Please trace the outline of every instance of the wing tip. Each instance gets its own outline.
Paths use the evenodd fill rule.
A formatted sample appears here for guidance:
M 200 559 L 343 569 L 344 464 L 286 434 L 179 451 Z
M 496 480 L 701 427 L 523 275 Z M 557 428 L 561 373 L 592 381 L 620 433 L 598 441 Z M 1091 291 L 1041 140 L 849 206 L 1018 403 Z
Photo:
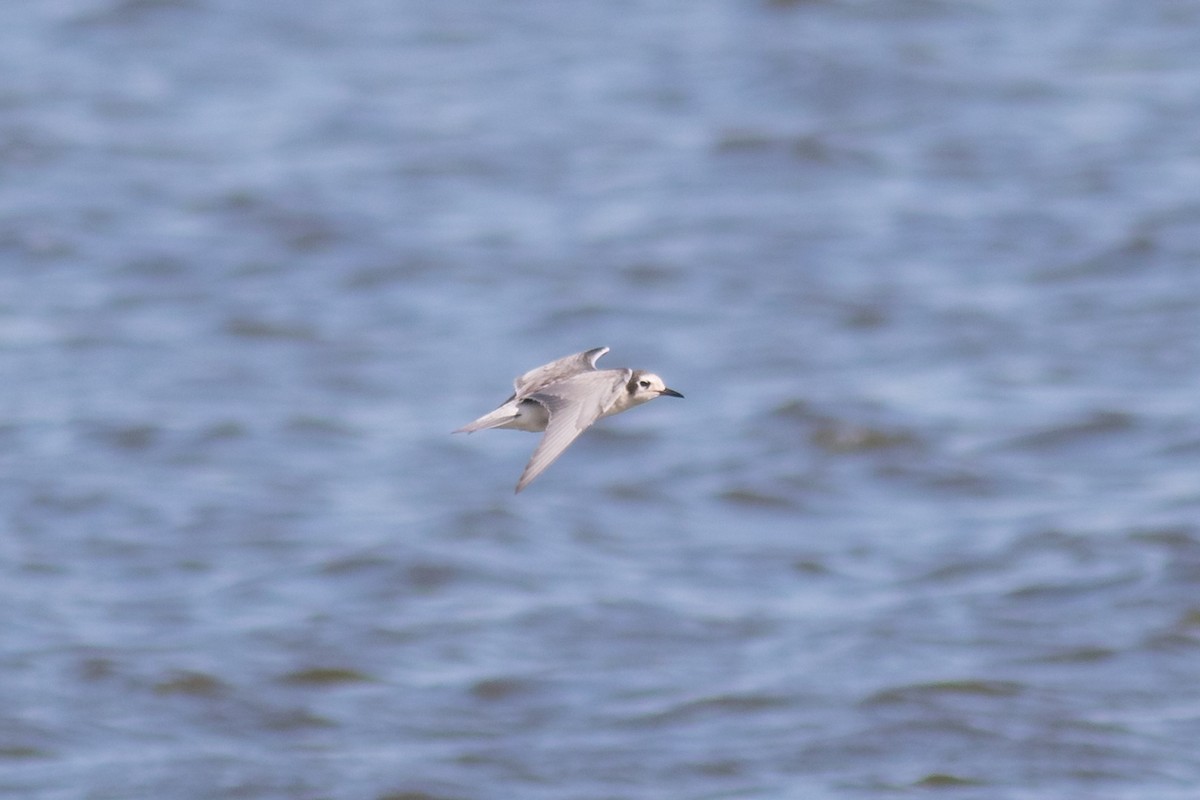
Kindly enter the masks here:
M 611 350 L 608 346 L 596 347 L 585 352 L 584 355 L 590 365 L 594 369 L 597 361 Z

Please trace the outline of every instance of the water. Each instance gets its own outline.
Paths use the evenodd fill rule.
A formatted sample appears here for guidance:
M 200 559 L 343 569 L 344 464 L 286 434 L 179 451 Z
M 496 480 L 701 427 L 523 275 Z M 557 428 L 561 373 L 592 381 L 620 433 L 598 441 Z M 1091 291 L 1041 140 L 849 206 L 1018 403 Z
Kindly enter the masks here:
M 245 4 L 226 0 L 60 0 L 10 3 L 0 35 L 0 614 L 0 787 L 11 796 L 46 798 L 370 798 L 374 800 L 944 797 L 983 798 L 1195 798 L 1200 780 L 1200 450 L 1199 145 L 1200 12 L 1180 2 L 750 2 Z M 503 400 L 511 377 L 553 357 L 607 344 L 609 365 L 653 368 L 688 399 L 651 405 L 596 426 L 519 499 L 511 489 L 537 439 L 512 431 L 453 437 L 448 432 Z

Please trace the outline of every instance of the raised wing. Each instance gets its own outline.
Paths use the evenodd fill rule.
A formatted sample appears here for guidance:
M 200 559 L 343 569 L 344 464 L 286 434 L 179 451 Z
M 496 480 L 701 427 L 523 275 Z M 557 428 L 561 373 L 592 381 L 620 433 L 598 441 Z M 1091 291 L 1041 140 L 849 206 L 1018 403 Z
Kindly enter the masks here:
M 545 406 L 549 414 L 549 420 L 542 439 L 527 465 L 516 487 L 518 493 L 550 466 L 581 433 L 590 426 L 615 403 L 630 377 L 631 370 L 620 369 L 583 372 L 556 382 L 541 391 L 533 394 L 529 397 Z
M 599 358 L 609 351 L 609 347 L 601 347 L 568 356 L 530 370 L 514 380 L 514 398 L 525 398 L 554 383 L 578 374 L 597 370 L 595 364 Z

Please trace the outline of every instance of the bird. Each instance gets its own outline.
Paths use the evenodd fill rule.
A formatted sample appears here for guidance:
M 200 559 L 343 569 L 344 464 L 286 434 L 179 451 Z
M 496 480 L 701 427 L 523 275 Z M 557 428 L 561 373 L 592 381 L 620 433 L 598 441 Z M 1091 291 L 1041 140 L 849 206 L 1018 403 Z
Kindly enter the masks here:
M 609 351 L 609 347 L 599 347 L 564 357 L 532 369 L 515 379 L 513 394 L 496 409 L 457 429 L 453 433 L 468 433 L 493 428 L 545 432 L 516 485 L 515 493 L 519 493 L 552 464 L 580 434 L 599 419 L 619 413 L 663 396 L 683 398 L 681 393 L 666 386 L 662 378 L 652 372 L 627 368 L 597 369 L 596 362 Z

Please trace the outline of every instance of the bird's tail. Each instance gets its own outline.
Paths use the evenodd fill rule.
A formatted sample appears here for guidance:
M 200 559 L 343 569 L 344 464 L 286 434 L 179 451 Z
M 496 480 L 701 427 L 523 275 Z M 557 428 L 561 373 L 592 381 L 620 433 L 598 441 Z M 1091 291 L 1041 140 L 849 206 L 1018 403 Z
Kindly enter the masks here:
M 499 427 L 515 419 L 518 415 L 516 409 L 510 405 L 506 404 L 468 424 L 456 429 L 453 433 L 470 433 L 481 430 Z

